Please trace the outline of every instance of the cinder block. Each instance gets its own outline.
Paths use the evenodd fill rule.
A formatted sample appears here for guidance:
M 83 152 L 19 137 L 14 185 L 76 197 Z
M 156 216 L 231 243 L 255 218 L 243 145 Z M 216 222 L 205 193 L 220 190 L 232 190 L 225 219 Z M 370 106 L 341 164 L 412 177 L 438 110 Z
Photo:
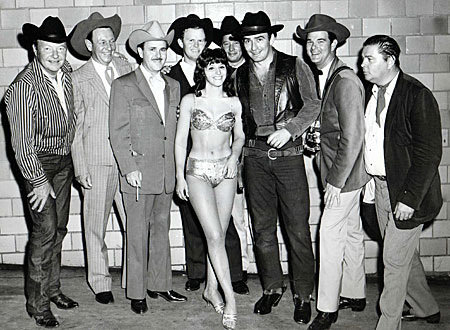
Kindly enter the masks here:
M 12 215 L 12 206 L 11 199 L 0 199 L 0 217 L 11 217 Z
M 450 256 L 442 256 L 438 257 L 434 257 L 434 269 L 432 269 L 436 272 L 449 272 L 450 270 Z
M 277 34 L 277 39 L 283 39 L 292 40 L 294 34 L 298 25 L 297 21 L 291 20 L 288 21 L 280 20 L 276 22 L 278 23 L 276 24 L 283 24 L 284 28 L 278 33 Z M 293 54 L 296 55 L 298 54 Z
M 406 39 L 406 53 L 409 54 L 422 54 L 433 53 L 434 51 L 434 37 L 432 36 L 407 36 Z
M 377 272 L 377 264 L 378 266 L 377 258 L 367 258 L 364 260 L 365 268 L 365 274 L 376 274 Z
M 81 209 L 81 201 L 80 196 L 73 196 L 72 194 L 70 204 L 70 214 L 77 215 L 81 214 L 82 210 Z
M 28 235 L 15 235 L 16 247 L 16 251 L 19 252 L 25 252 L 27 243 L 28 243 Z
M 378 16 L 404 16 L 406 12 L 405 0 L 398 0 L 394 1 L 388 0 L 378 0 Z
M 348 0 L 332 1 L 334 0 L 330 1 L 322 1 L 321 4 L 321 13 L 332 16 L 335 18 L 348 18 L 349 16 L 349 5 Z
M 281 267 L 284 275 L 288 274 L 288 263 L 286 262 L 281 262 Z
M 20 198 L 15 198 L 11 199 L 12 203 L 12 215 L 15 217 L 20 217 L 24 216 L 24 207 L 27 207 L 24 205 L 24 201 Z
M 68 251 L 72 250 L 71 233 L 67 233 L 63 240 L 62 245 L 62 250 L 64 251 Z
M 433 55 L 429 54 L 431 55 L 420 55 L 420 72 L 448 72 L 449 70 L 449 57 L 447 54 Z M 450 42 L 450 37 L 448 41 Z
M 264 6 L 264 10 L 268 15 L 269 16 L 272 23 L 274 25 L 276 21 L 281 20 L 286 20 L 292 18 L 292 8 L 291 1 L 271 1 L 269 2 L 263 2 Z
M 425 34 L 446 34 L 448 29 L 448 22 L 447 17 L 441 16 L 439 17 L 421 17 L 420 20 L 420 32 L 422 35 Z
M 11 49 L 3 49 L 3 63 L 4 67 L 23 67 L 29 63 L 28 57 L 28 53 L 25 49 L 21 48 L 15 48 Z
M 64 251 L 62 254 L 62 265 L 67 266 L 80 267 L 84 267 L 85 263 L 83 251 Z
M 398 18 L 392 19 L 392 34 L 395 35 L 414 35 L 419 33 L 420 31 L 420 22 L 419 18 L 411 18 L 401 17 L 403 18 Z
M 110 6 L 108 7 L 91 7 L 90 10 L 91 13 L 95 12 L 99 12 L 101 14 L 105 17 L 109 17 L 114 15 L 118 13 L 118 8 L 114 6 Z M 123 17 L 121 17 L 122 19 L 123 22 Z
M 421 240 L 423 238 L 431 238 L 433 237 L 432 232 L 432 226 L 430 225 L 426 226 L 425 226 L 420 235 Z
M 310 208 L 310 212 L 309 223 L 312 224 L 319 224 L 320 219 L 322 214 L 322 210 L 319 206 L 315 206 Z
M 309 191 L 310 197 L 310 206 L 321 206 L 322 199 L 322 195 L 320 191 L 318 189 L 314 189 Z
M 17 68 L 0 68 L 0 85 L 3 86 L 9 86 L 15 78 L 16 77 L 20 70 Z
M 145 20 L 145 10 L 150 11 L 151 6 L 147 7 L 147 9 L 143 6 L 122 6 L 118 8 L 118 13 L 119 15 L 122 19 L 123 24 L 127 23 L 128 24 L 132 23 L 136 25 L 141 24 L 143 25 L 145 22 L 151 20 Z M 153 17 L 155 15 L 149 15 Z M 152 18 L 153 21 L 156 18 Z M 128 34 L 127 39 L 129 35 L 130 34 Z M 122 30 L 121 35 L 123 32 Z
M 433 226 L 433 237 L 450 237 L 450 221 L 446 220 L 436 221 L 435 220 L 432 226 Z
M 362 36 L 362 20 L 358 18 L 359 19 L 355 19 L 351 18 L 352 19 L 342 19 L 338 20 L 338 22 L 344 25 L 349 29 L 351 38 L 352 37 L 357 37 Z
M 16 0 L 16 7 L 19 8 L 31 8 L 44 7 L 44 0 Z
M 183 0 L 161 0 L 161 3 L 164 4 L 171 4 L 180 3 L 184 3 L 187 1 Z
M 125 45 L 125 44 L 129 37 L 133 29 L 134 28 L 130 25 L 123 25 L 125 24 L 123 20 L 123 22 L 121 32 L 117 40 L 117 44 L 122 45 L 120 46 Z M 131 57 L 129 55 L 126 51 L 124 52 L 121 51 L 123 50 L 119 50 L 122 54 L 126 55 L 129 61 L 131 62 Z M 120 11 L 122 7 L 119 7 L 119 14 L 121 17 Z M 132 61 L 133 62 L 135 62 L 134 58 Z
M 450 185 L 448 184 L 441 184 L 442 195 L 443 199 L 447 201 L 448 200 L 450 200 Z
M 81 232 L 81 216 L 79 215 L 69 215 L 69 219 L 67 227 L 69 232 Z
M 175 7 L 175 17 L 177 17 L 186 16 L 190 14 L 195 14 L 199 16 L 201 18 L 205 17 L 205 13 L 204 6 L 203 4 L 181 4 L 176 6 Z M 161 14 L 165 15 L 165 12 L 161 13 Z
M 442 158 L 441 161 L 441 165 L 450 165 L 450 149 L 448 148 L 443 148 Z
M 0 0 L 0 8 L 2 9 L 11 8 L 15 8 L 15 0 Z
M 359 18 L 364 17 L 376 17 L 377 15 L 377 2 L 372 0 L 349 0 L 349 17 L 355 17 Z
M 105 239 L 106 244 L 108 247 L 108 249 L 122 248 L 122 236 L 120 232 L 113 231 L 115 232 L 106 232 Z
M 365 241 L 364 244 L 365 254 L 365 258 L 375 258 L 379 257 L 380 249 L 379 245 L 377 242 L 373 241 Z
M 18 30 L 12 29 L 4 29 L 0 30 L 0 40 L 2 40 L 2 42 L 0 46 L 2 48 L 18 48 L 19 46 L 17 39 Z
M 59 17 L 64 24 L 65 27 L 68 28 L 75 26 L 79 21 L 88 17 L 90 13 L 88 7 L 82 7 L 78 8 L 60 8 L 59 11 Z
M 115 263 L 115 258 L 114 260 L 115 254 L 115 250 L 113 249 L 108 249 L 107 253 L 108 255 L 108 263 L 109 267 L 114 267 Z
M 450 128 L 450 118 L 446 117 L 446 120 L 444 121 L 443 116 L 444 112 L 448 114 L 450 112 L 446 111 L 448 108 L 448 92 L 444 91 L 445 92 L 440 92 L 434 91 L 433 94 L 437 102 L 438 102 L 439 108 L 441 111 L 441 121 L 442 127 L 449 128 Z
M 439 54 L 440 53 L 450 53 L 450 36 L 435 36 L 435 52 Z
M 450 254 L 450 238 L 448 238 L 447 241 L 447 254 Z
M 171 219 L 171 229 L 182 229 L 182 225 L 181 216 L 179 212 L 176 212 L 172 211 L 170 215 Z
M 123 262 L 123 256 L 122 249 L 115 249 L 114 252 L 114 266 L 116 267 L 120 267 L 121 269 Z
M 175 229 L 177 230 L 170 230 L 169 233 L 170 246 L 173 247 L 182 247 L 184 246 L 184 242 L 183 231 L 179 229 Z
M 294 55 L 296 54 L 293 54 L 291 46 L 291 40 L 285 40 L 275 39 L 275 41 L 273 45 L 276 49 L 280 51 L 289 54 Z M 276 23 L 271 23 L 274 24 Z
M 421 239 L 420 242 L 420 255 L 424 256 L 428 256 L 445 255 L 447 251 L 447 248 L 446 243 L 447 245 L 446 239 L 442 238 L 434 238 L 432 239 Z
M 448 167 L 446 166 L 439 166 L 439 173 L 441 181 L 441 183 L 447 183 L 448 173 Z M 446 135 L 445 138 L 448 142 L 448 130 L 443 130 L 441 131 L 446 131 Z M 444 134 L 443 137 L 444 139 Z
M 388 18 L 364 18 L 363 21 L 363 35 L 366 36 L 370 36 L 376 34 L 380 34 L 391 35 L 390 30 L 391 20 Z
M 104 5 L 105 0 L 74 0 L 75 7 L 90 6 L 100 6 Z
M 0 235 L 0 253 L 9 253 L 16 252 L 15 241 L 15 237 L 11 235 Z
M 434 86 L 435 90 L 439 91 L 448 90 L 450 85 L 450 73 L 438 73 L 434 74 Z
M 30 9 L 30 21 L 34 24 L 40 26 L 43 21 L 44 21 L 46 17 L 51 16 L 58 16 L 58 9 L 56 8 L 53 8 L 49 9 Z
M 14 28 L 21 29 L 22 25 L 26 22 L 30 22 L 29 10 L 27 9 L 17 9 L 13 10 L 1 10 L 0 15 L 1 21 L 1 25 L 2 29 L 12 29 Z
M 123 6 L 130 6 L 134 4 L 134 1 L 132 0 L 105 0 L 105 6 L 112 6 L 116 5 Z
M 440 211 L 438 215 L 436 217 L 437 220 L 443 220 L 443 219 L 447 220 L 448 216 L 447 217 L 448 211 L 447 211 L 449 203 L 446 201 L 444 201 Z
M 27 234 L 28 230 L 25 219 L 24 218 L 12 217 L 2 217 L 4 218 L 0 218 L 0 234 Z
M 162 0 L 135 0 L 135 5 L 154 5 L 161 4 L 162 2 Z
M 349 45 L 349 52 L 350 54 L 359 55 L 362 49 L 362 46 L 364 42 L 367 38 L 366 37 L 362 37 L 360 38 L 351 38 L 347 40 L 347 42 Z
M 434 0 L 434 14 L 441 15 L 446 15 L 450 14 L 450 2 L 447 0 Z
M 185 262 L 185 251 L 183 247 L 174 247 L 176 248 L 171 248 L 171 261 L 172 265 L 177 265 L 184 264 Z
M 246 12 L 257 12 L 262 9 L 261 8 L 261 2 L 238 2 L 234 4 L 235 8 L 235 16 L 237 20 L 241 22 L 243 19 Z M 271 23 L 274 24 L 274 22 Z
M 418 80 L 428 88 L 431 90 L 435 89 L 432 87 L 434 86 L 433 81 L 433 74 L 423 73 L 411 73 L 411 77 L 412 76 Z
M 24 264 L 25 257 L 24 253 L 9 253 L 7 254 L 3 254 L 2 257 L 2 263 L 5 264 L 10 264 L 10 265 L 14 264 L 16 265 L 20 265 Z
M 420 258 L 424 268 L 425 272 L 433 272 L 433 257 L 429 256 L 431 257 L 422 257 Z
M 318 224 L 316 225 L 310 225 L 310 231 L 311 237 L 311 241 L 314 242 L 318 241 L 318 234 L 319 230 L 319 226 Z
M 166 23 L 171 24 L 177 17 L 181 16 L 185 16 L 188 14 L 184 15 L 176 13 L 176 7 L 173 5 L 162 5 L 160 6 L 147 6 L 146 9 L 146 17 L 147 17 L 146 21 L 153 20 L 157 20 L 161 23 Z M 203 17 L 203 15 L 199 15 L 199 17 Z
M 49 8 L 50 7 L 55 7 L 59 8 L 64 7 L 72 7 L 74 3 L 74 0 L 45 0 L 45 7 Z M 126 0 L 122 0 L 124 1 Z
M 311 16 L 316 13 L 320 13 L 320 2 L 318 1 L 293 1 L 292 4 L 292 18 L 295 19 L 302 18 L 308 20 L 310 16 Z M 302 22 L 301 26 L 304 28 L 304 24 Z
M 83 237 L 82 233 L 72 233 L 71 236 L 72 246 L 72 250 L 83 250 L 84 248 L 83 241 Z
M 416 73 L 420 72 L 420 56 L 418 55 L 409 55 L 401 54 L 400 59 L 401 66 L 403 71 L 409 73 Z
M 409 16 L 432 15 L 433 13 L 433 1 L 413 0 L 406 0 L 406 15 Z
M 206 17 L 210 18 L 213 22 L 217 22 L 217 27 L 220 27 L 220 23 L 225 16 L 232 15 L 233 17 L 234 11 L 234 7 L 232 3 L 228 3 L 220 2 L 219 3 L 207 4 L 205 4 L 205 17 Z
M 248 270 L 247 269 L 249 275 L 250 274 L 255 274 L 259 273 L 257 271 L 257 267 L 255 262 L 251 262 L 253 263 L 249 263 Z

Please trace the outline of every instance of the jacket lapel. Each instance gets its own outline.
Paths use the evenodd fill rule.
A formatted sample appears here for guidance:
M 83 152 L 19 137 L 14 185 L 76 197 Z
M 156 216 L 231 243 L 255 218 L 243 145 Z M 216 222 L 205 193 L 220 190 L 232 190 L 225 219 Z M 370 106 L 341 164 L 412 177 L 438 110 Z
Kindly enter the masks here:
M 156 100 L 149 86 L 149 84 L 145 78 L 141 70 L 141 68 L 138 68 L 135 72 L 138 86 L 141 91 L 146 97 L 151 104 L 154 111 L 158 116 L 158 117 L 162 119 Z
M 87 76 L 86 79 L 90 85 L 92 89 L 93 92 L 97 94 L 98 93 L 103 101 L 108 105 L 109 105 L 109 98 L 106 91 L 101 78 L 95 69 L 95 68 L 92 62 L 92 57 L 86 64 L 87 68 L 86 69 Z
M 403 90 L 402 92 L 403 86 L 403 74 L 400 70 L 398 78 L 391 97 L 387 111 L 385 125 L 385 137 L 389 135 L 394 121 L 395 112 L 401 99 L 401 95 L 404 95 Z
M 164 107 L 165 123 L 167 123 L 169 115 L 170 101 L 171 87 L 168 82 L 163 75 L 163 78 L 165 82 L 164 99 Z

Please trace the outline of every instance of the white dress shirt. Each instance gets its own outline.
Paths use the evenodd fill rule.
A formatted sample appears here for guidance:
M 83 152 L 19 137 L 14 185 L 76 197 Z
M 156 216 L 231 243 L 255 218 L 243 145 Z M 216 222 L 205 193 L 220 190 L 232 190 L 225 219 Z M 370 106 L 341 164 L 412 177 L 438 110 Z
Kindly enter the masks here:
M 165 99 L 164 90 L 166 84 L 159 71 L 157 74 L 153 74 L 149 71 L 142 65 L 140 65 L 140 69 L 141 69 L 144 76 L 149 84 L 149 86 L 154 96 L 164 125 L 165 125 Z
M 58 98 L 63 109 L 66 115 L 66 117 L 68 113 L 65 98 L 64 89 L 62 81 L 62 78 L 63 74 L 61 70 L 58 70 L 56 77 L 51 76 L 44 70 L 42 70 L 44 74 L 48 77 L 52 84 L 56 92 L 57 92 Z
M 323 98 L 324 89 L 326 84 L 331 66 L 331 65 L 333 62 L 334 61 L 330 61 L 325 67 L 321 69 L 322 73 L 322 75 L 319 75 L 319 81 L 320 93 L 320 97 Z
M 183 58 L 180 63 L 181 68 L 191 87 L 194 86 L 194 74 L 196 65 L 194 64 L 189 64 L 184 61 L 184 58 Z
M 365 165 L 367 173 L 378 176 L 386 176 L 384 153 L 384 131 L 387 112 L 393 92 L 397 82 L 398 77 L 398 73 L 389 83 L 386 89 L 385 96 L 385 106 L 380 115 L 380 127 L 376 122 L 376 114 L 377 100 L 379 87 L 374 84 L 372 90 L 372 95 L 368 103 L 365 114 L 365 126 L 366 130 L 365 135 L 365 147 L 364 151 L 365 161 Z

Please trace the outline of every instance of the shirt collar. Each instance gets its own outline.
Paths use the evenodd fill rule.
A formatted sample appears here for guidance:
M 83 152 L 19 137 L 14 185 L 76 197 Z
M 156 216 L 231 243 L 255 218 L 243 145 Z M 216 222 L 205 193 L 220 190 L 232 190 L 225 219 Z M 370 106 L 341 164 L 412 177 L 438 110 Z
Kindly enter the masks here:
M 395 75 L 395 76 L 388 84 L 386 88 L 385 95 L 387 95 L 391 96 L 396 85 L 400 71 Z M 372 88 L 372 94 L 377 96 L 379 88 L 378 85 L 374 84 Z
M 161 82 L 161 81 L 164 82 L 164 80 L 162 77 L 160 72 L 159 72 L 155 74 L 152 73 L 141 64 L 140 67 L 141 70 L 144 76 L 147 81 L 150 81 L 150 79 L 154 79 Z

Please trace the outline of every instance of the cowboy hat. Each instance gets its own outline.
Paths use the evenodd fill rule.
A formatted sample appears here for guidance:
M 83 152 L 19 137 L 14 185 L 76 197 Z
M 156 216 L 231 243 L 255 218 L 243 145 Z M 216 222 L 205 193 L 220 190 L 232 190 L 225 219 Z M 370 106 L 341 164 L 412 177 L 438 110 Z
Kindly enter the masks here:
M 138 44 L 139 45 L 147 41 L 166 41 L 169 46 L 174 38 L 174 31 L 170 31 L 166 36 L 163 31 L 158 21 L 154 20 L 147 23 L 141 28 L 133 31 L 130 36 L 128 40 L 129 45 L 132 50 L 137 53 Z
M 86 47 L 85 40 L 90 32 L 91 32 L 97 28 L 109 27 L 112 31 L 116 39 L 117 39 L 121 30 L 121 18 L 116 14 L 113 16 L 105 18 L 98 12 L 94 12 L 86 19 L 79 22 L 75 27 L 73 31 L 73 34 L 70 40 L 70 43 L 73 48 L 78 54 L 86 57 L 90 57 L 91 53 Z
M 318 31 L 323 31 L 330 32 L 336 35 L 337 42 L 340 43 L 346 40 L 350 36 L 350 32 L 343 24 L 337 23 L 335 19 L 329 16 L 321 14 L 316 14 L 311 16 L 308 22 L 305 26 L 305 29 L 302 29 L 299 24 L 296 29 L 296 33 L 299 38 L 305 41 L 308 33 Z
M 259 13 L 255 13 L 247 12 L 245 15 L 241 25 L 240 34 L 241 36 L 245 36 L 258 34 L 263 33 L 275 33 L 283 29 L 284 25 L 280 24 L 272 26 L 270 19 L 266 13 L 262 11 L 257 12 Z
M 233 16 L 226 16 L 222 21 L 220 29 L 214 28 L 214 32 L 213 41 L 216 44 L 221 48 L 223 37 L 230 34 L 234 36 L 235 38 L 239 33 L 240 29 L 240 25 L 237 19 Z
M 200 19 L 196 14 L 191 14 L 186 17 L 182 17 L 178 18 L 173 22 L 169 28 L 169 31 L 173 30 L 175 31 L 174 42 L 169 46 L 173 51 L 179 55 L 183 55 L 183 50 L 176 41 L 181 38 L 183 31 L 189 28 L 196 28 L 198 27 L 203 29 L 206 37 L 206 48 L 210 44 L 213 38 L 213 26 L 212 21 L 208 18 Z
M 29 39 L 29 41 L 33 42 L 37 40 L 41 40 L 56 43 L 62 43 L 67 41 L 67 35 L 64 27 L 60 19 L 57 17 L 48 16 L 42 23 L 38 28 L 36 25 L 30 23 L 26 23 L 22 26 L 22 30 L 25 37 Z

